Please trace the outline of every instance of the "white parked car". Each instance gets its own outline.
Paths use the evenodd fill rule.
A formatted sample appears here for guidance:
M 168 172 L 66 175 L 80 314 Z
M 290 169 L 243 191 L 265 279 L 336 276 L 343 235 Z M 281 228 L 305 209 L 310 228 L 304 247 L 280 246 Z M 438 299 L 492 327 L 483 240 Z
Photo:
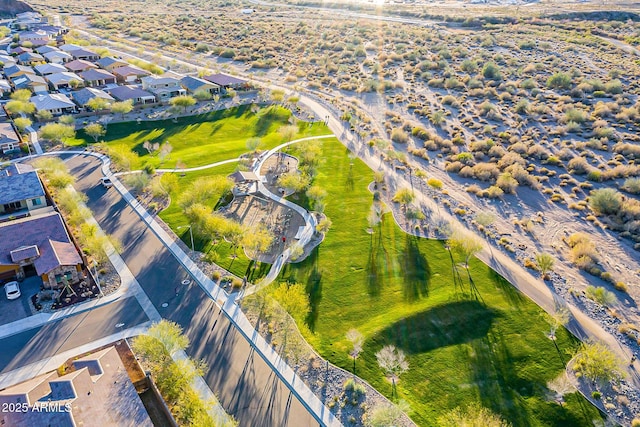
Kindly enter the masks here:
M 5 293 L 8 300 L 12 300 L 17 299 L 21 296 L 21 293 L 18 282 L 14 281 L 5 284 L 4 287 Z
M 105 188 L 109 188 L 113 186 L 113 183 L 109 177 L 102 177 L 101 179 L 101 183 Z

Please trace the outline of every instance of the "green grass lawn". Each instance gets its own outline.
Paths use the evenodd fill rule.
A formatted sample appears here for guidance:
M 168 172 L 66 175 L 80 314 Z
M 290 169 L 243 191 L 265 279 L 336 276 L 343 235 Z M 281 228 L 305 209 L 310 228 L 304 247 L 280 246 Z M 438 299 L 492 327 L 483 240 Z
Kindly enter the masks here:
M 175 123 L 172 119 L 166 120 L 117 123 L 109 124 L 103 140 L 113 148 L 131 150 L 140 156 L 136 164 L 131 165 L 132 169 L 140 169 L 145 163 L 156 167 L 173 168 L 178 160 L 182 160 L 188 167 L 195 167 L 238 157 L 247 151 L 246 142 L 249 138 L 257 137 L 261 139 L 261 149 L 271 149 L 284 141 L 278 132 L 279 128 L 288 124 L 292 112 L 280 107 L 267 107 L 254 114 L 249 104 L 225 110 L 216 111 L 206 114 L 179 118 Z M 162 144 L 168 141 L 174 149 L 162 164 L 157 155 L 152 156 L 142 147 L 145 141 Z M 310 128 L 306 122 L 299 122 L 299 133 L 293 138 L 329 134 L 327 127 L 321 123 L 316 123 Z M 94 142 L 80 129 L 75 139 L 65 142 L 69 146 L 78 146 Z
M 343 368 L 352 370 L 352 361 L 347 357 L 351 346 L 344 336 L 350 328 L 357 328 L 366 338 L 364 350 L 357 362 L 357 373 L 388 397 L 392 396 L 392 387 L 378 367 L 375 354 L 383 345 L 393 344 L 407 353 L 410 369 L 398 382 L 397 395 L 411 404 L 411 418 L 422 426 L 432 426 L 439 415 L 452 408 L 478 402 L 500 414 L 515 426 L 572 426 L 591 425 L 591 419 L 600 417 L 598 411 L 579 395 L 569 395 L 565 407 L 545 399 L 546 383 L 561 373 L 578 341 L 565 330 L 558 331 L 559 352 L 545 334 L 549 329 L 542 317 L 542 310 L 489 268 L 475 259 L 471 262 L 471 273 L 482 300 L 471 297 L 466 279 L 464 290 L 456 289 L 453 282 L 450 256 L 441 242 L 411 237 L 403 232 L 387 213 L 378 232 L 369 235 L 367 217 L 373 196 L 366 188 L 373 178 L 373 172 L 357 159 L 352 167 L 345 148 L 335 140 L 323 140 L 324 163 L 319 167 L 320 173 L 315 182 L 328 191 L 326 213 L 334 225 L 320 246 L 305 262 L 289 265 L 280 278 L 304 284 L 309 292 L 312 308 L 307 322 L 311 331 L 308 340 L 322 355 Z

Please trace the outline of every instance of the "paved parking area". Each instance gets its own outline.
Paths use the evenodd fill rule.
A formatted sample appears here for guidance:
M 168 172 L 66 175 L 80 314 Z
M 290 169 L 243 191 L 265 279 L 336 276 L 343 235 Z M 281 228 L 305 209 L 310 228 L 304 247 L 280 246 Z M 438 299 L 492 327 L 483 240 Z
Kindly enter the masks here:
M 31 313 L 29 305 L 29 299 L 40 290 L 41 281 L 40 277 L 36 276 L 27 278 L 20 282 L 21 297 L 19 299 L 8 301 L 6 296 L 3 285 L 0 290 L 0 324 L 5 324 L 28 317 Z

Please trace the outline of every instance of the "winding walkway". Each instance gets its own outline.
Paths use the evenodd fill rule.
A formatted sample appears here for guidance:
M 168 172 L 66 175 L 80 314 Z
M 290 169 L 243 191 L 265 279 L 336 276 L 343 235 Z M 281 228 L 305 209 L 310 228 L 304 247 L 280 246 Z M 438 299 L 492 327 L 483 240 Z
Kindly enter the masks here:
M 131 194 L 110 170 L 110 159 L 103 154 L 83 151 L 62 151 L 44 153 L 44 155 L 67 155 L 72 154 L 94 156 L 102 161 L 102 172 L 104 176 L 111 178 L 115 188 L 134 211 L 138 214 L 148 227 L 163 243 L 180 264 L 187 270 L 195 281 L 208 297 L 214 301 L 238 331 L 251 345 L 277 376 L 286 384 L 289 389 L 316 420 L 321 426 L 341 426 L 342 424 L 296 374 L 265 339 L 255 330 L 238 305 L 229 295 L 205 274 L 189 257 L 178 244 L 175 238 L 165 231 L 150 213 Z

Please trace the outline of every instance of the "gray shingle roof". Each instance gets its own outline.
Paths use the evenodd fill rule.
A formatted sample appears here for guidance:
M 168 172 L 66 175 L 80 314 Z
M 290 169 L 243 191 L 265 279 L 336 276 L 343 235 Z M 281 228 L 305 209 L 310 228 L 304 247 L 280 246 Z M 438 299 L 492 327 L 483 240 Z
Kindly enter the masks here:
M 237 78 L 229 75 L 223 74 L 213 74 L 202 77 L 206 80 L 216 84 L 225 87 L 223 86 L 239 85 L 247 83 L 247 81 L 242 79 Z
M 93 88 L 84 88 L 80 90 L 73 92 L 72 95 L 73 98 L 77 104 L 82 106 L 86 105 L 88 101 L 94 98 L 102 98 L 108 101 L 114 101 L 114 98 L 102 90 Z
M 34 171 L 22 171 L 14 165 L 11 165 L 0 172 L 0 204 L 5 204 L 18 201 L 40 197 L 44 195 L 44 190 L 36 172 Z
M 181 85 L 188 90 L 192 92 L 196 91 L 204 86 L 208 86 L 219 87 L 217 84 L 210 82 L 200 78 L 190 76 L 186 76 L 181 79 Z

